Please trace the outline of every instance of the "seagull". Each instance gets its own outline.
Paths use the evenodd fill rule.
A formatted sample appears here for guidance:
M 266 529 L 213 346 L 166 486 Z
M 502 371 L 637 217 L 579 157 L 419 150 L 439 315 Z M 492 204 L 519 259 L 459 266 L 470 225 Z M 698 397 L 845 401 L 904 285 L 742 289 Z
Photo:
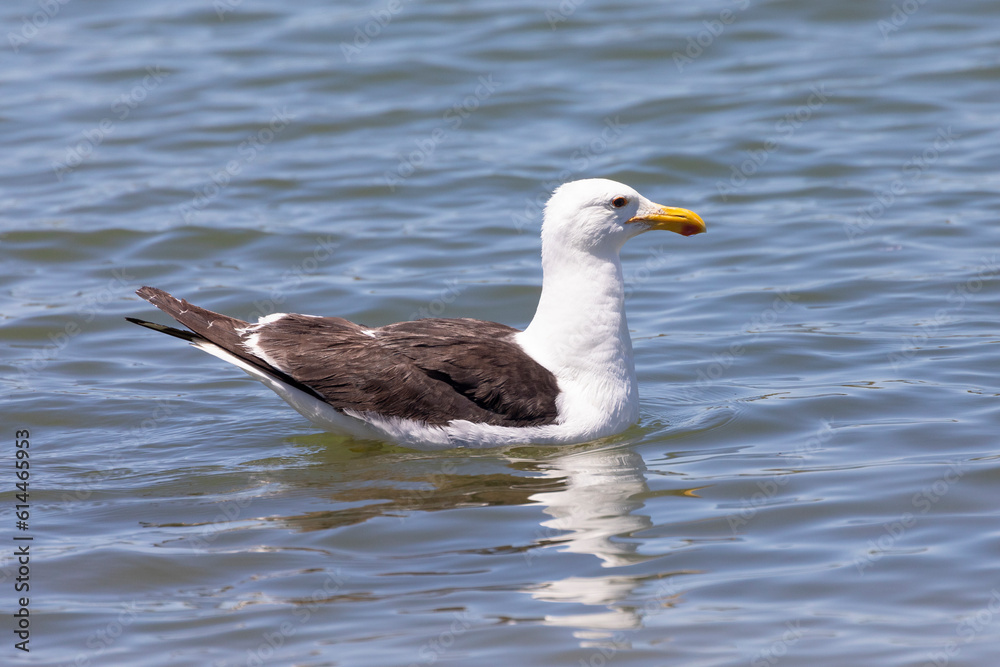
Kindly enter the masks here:
M 327 431 L 356 438 L 387 441 L 418 449 L 484 448 L 518 444 L 574 444 L 616 435 L 635 423 L 639 416 L 638 392 L 631 341 L 624 308 L 625 288 L 619 252 L 628 239 L 650 230 L 665 230 L 688 236 L 707 231 L 704 222 L 694 211 L 655 204 L 624 184 L 605 179 L 584 179 L 560 185 L 546 204 L 541 232 L 542 287 L 536 314 L 524 331 L 497 323 L 466 318 L 428 318 L 371 328 L 337 317 L 276 313 L 252 323 L 207 310 L 152 287 L 142 287 L 137 294 L 184 326 L 185 330 L 130 317 L 128 321 L 183 340 L 238 367 L 273 390 L 303 416 Z

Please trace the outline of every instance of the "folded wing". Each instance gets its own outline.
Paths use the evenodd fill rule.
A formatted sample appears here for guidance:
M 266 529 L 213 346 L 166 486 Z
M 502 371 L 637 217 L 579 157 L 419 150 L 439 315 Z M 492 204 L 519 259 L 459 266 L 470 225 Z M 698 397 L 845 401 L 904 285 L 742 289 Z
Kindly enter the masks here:
M 548 424 L 556 421 L 558 386 L 554 375 L 527 355 L 512 339 L 517 330 L 500 324 L 470 319 L 424 319 L 369 330 L 342 318 L 299 315 L 274 315 L 253 324 L 206 310 L 154 288 L 144 287 L 137 293 L 187 327 L 189 332 L 130 318 L 134 322 L 197 344 L 207 341 L 282 382 L 313 395 L 340 411 L 417 420 L 432 425 L 443 425 L 458 419 L 505 426 L 530 426 Z

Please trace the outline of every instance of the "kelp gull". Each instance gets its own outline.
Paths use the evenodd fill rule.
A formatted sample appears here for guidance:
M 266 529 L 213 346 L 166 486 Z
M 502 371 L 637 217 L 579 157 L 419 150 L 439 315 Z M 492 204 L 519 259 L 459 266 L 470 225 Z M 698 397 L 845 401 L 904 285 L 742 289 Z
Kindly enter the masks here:
M 624 307 L 625 288 L 619 254 L 626 240 L 649 230 L 666 230 L 687 236 L 706 231 L 702 218 L 689 210 L 656 205 L 628 186 L 607 179 L 587 179 L 561 185 L 546 204 L 541 234 L 543 278 L 540 300 L 535 316 L 524 332 L 498 323 L 467 319 L 423 319 L 370 329 L 341 318 L 277 313 L 251 323 L 206 310 L 150 286 L 136 293 L 189 329 L 183 330 L 132 318 L 128 321 L 189 341 L 193 346 L 236 365 L 272 389 L 300 413 L 327 431 L 361 438 L 386 440 L 417 448 L 486 447 L 523 443 L 554 444 L 578 443 L 619 433 L 638 420 L 638 395 L 631 343 Z

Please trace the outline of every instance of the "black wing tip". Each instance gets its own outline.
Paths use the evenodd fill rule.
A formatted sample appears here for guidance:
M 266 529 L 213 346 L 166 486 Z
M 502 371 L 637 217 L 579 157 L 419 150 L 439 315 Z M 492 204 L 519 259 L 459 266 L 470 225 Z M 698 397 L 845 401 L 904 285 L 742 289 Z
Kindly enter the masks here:
M 132 317 L 124 317 L 127 321 L 152 330 L 172 336 L 193 344 L 205 342 L 210 343 L 222 349 L 256 367 L 266 374 L 281 382 L 311 395 L 321 401 L 328 402 L 323 394 L 285 372 L 252 355 L 248 355 L 244 350 L 233 349 L 230 345 L 192 331 L 184 330 Z M 161 290 L 150 287 L 143 287 L 136 291 L 138 295 L 146 299 L 172 316 L 176 317 L 169 307 L 165 308 L 154 300 L 161 296 L 180 304 L 189 305 Z M 217 314 L 206 311 L 213 315 Z
M 131 317 L 124 317 L 128 322 L 184 340 L 188 342 L 194 342 L 204 339 L 196 333 Z

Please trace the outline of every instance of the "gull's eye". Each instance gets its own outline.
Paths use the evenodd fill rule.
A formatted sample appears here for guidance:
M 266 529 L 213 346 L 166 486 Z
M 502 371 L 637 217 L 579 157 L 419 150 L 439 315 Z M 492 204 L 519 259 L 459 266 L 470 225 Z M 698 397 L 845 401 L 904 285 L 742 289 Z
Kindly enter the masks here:
M 616 208 L 622 208 L 628 204 L 628 198 L 621 196 L 619 196 L 614 198 L 611 202 L 612 206 Z

